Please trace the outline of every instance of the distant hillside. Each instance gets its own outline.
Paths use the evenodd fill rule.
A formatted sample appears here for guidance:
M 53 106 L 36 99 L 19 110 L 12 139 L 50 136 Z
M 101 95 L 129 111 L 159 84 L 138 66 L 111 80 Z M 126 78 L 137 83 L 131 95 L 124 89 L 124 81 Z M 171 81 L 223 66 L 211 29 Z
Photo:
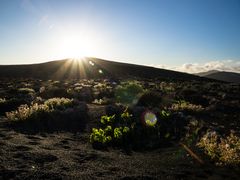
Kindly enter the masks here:
M 223 71 L 219 71 L 213 70 L 214 71 L 209 71 L 195 74 L 198 75 L 202 77 L 205 77 L 217 80 L 228 82 L 236 83 L 240 83 L 240 73 L 227 72 Z
M 207 76 L 211 74 L 219 72 L 218 70 L 211 70 L 209 71 L 197 73 L 195 75 L 201 76 L 202 77 Z
M 26 65 L 0 65 L 0 78 L 7 78 L 5 77 L 14 78 L 26 78 L 49 79 L 54 79 L 59 80 L 63 79 L 90 78 L 130 78 L 134 77 L 145 78 L 153 78 L 173 80 L 188 80 L 186 81 L 195 80 L 203 80 L 208 81 L 208 79 L 190 74 L 173 71 L 151 67 L 131 64 L 110 61 L 94 58 L 86 58 L 80 61 L 68 60 L 69 59 L 55 61 L 51 61 L 46 63 Z

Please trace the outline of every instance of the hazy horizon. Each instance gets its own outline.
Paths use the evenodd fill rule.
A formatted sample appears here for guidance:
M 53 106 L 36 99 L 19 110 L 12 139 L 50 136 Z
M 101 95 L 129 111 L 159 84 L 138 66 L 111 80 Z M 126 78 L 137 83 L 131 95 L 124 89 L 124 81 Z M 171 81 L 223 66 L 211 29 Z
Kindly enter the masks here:
M 82 0 L 77 1 L 73 0 L 68 1 L 44 0 L 40 1 L 32 0 L 16 0 L 10 1 L 4 0 L 0 2 L 0 36 L 1 40 L 0 45 L 0 64 L 31 64 L 63 59 L 87 56 L 110 60 L 151 66 L 193 73 L 216 69 L 225 71 L 240 72 L 240 2 L 236 0 L 229 0 L 195 1 L 185 0 L 180 2 L 175 0 L 131 1 L 124 0 L 118 1 L 103 0 L 99 1 L 93 0 L 86 1 Z

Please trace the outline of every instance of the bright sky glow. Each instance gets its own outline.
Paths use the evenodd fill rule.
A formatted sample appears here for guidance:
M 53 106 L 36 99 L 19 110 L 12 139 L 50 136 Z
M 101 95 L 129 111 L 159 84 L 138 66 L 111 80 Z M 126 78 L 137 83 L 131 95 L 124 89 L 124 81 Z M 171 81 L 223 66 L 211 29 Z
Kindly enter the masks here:
M 149 1 L 129 0 L 121 0 L 117 1 L 109 0 L 13 0 L 0 0 L 0 64 L 24 64 L 42 62 L 67 58 L 75 58 L 85 56 L 89 56 L 118 61 L 150 65 L 164 65 L 172 67 L 181 66 L 188 63 L 195 64 L 204 64 L 217 61 L 221 63 L 229 60 L 236 64 L 240 61 L 240 0 L 201 0 L 197 1 L 189 0 L 153 0 Z
M 73 32 L 69 31 L 62 34 L 59 38 L 54 41 L 57 42 L 55 46 L 56 48 L 56 56 L 58 56 L 60 58 L 70 58 L 68 57 L 75 58 L 80 58 L 86 56 L 93 56 L 98 54 L 100 45 L 98 44 L 97 40 L 93 38 L 90 34 L 78 32 Z

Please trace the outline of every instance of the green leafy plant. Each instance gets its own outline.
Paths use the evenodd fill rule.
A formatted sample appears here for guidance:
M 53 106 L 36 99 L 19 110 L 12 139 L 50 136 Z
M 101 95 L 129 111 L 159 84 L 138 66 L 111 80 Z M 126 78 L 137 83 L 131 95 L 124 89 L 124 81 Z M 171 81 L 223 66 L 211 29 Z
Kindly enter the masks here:
M 90 136 L 90 143 L 92 143 L 94 147 L 98 148 L 99 147 L 105 146 L 109 144 L 120 146 L 124 144 L 123 139 L 127 137 L 132 129 L 131 126 L 131 120 L 132 115 L 126 110 L 120 115 L 120 119 L 117 119 L 115 114 L 111 116 L 107 116 L 107 115 L 101 117 L 100 121 L 102 128 L 97 129 L 95 128 L 92 129 L 92 132 Z
M 165 110 L 162 110 L 160 113 L 163 118 L 167 118 L 170 117 L 171 113 Z
M 92 134 L 90 136 L 90 141 L 91 143 L 95 143 L 104 144 L 109 142 L 113 139 L 112 138 L 111 136 L 107 136 L 106 133 L 110 130 L 108 129 L 104 129 L 104 130 L 100 128 L 100 129 L 93 128 L 92 130 Z
M 126 147 L 130 146 L 138 149 L 147 148 L 152 148 L 157 146 L 160 142 L 161 137 L 165 140 L 164 134 L 159 133 L 164 126 L 160 126 L 160 122 L 157 120 L 157 116 L 152 112 L 156 121 L 153 126 L 148 126 L 142 122 L 142 120 L 133 116 L 126 108 L 123 112 L 118 115 L 115 114 L 110 116 L 102 116 L 100 120 L 100 124 L 101 128 L 97 129 L 93 127 L 90 137 L 90 141 L 93 145 L 93 147 L 97 148 L 106 147 L 110 145 L 127 148 Z M 170 113 L 164 110 L 159 118 L 166 120 L 170 117 Z M 150 112 L 149 110 L 145 112 Z
M 101 116 L 101 118 L 100 122 L 103 124 L 109 124 L 113 123 L 115 119 L 115 115 L 110 116 L 104 115 L 106 116 Z
M 120 139 L 122 136 L 123 135 L 121 129 L 122 131 L 122 127 L 118 128 L 115 128 L 114 131 L 114 138 L 116 139 Z

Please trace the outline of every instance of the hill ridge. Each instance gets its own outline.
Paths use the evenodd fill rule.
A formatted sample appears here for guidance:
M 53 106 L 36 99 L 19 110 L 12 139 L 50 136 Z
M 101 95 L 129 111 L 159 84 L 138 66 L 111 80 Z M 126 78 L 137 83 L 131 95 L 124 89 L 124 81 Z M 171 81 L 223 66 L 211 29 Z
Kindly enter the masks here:
M 215 70 L 211 71 L 210 71 L 198 73 L 194 74 L 197 75 L 201 77 L 204 77 L 217 80 L 233 83 L 240 83 L 240 73 L 224 71 Z
M 211 81 L 209 79 L 186 73 L 163 69 L 147 66 L 113 61 L 96 58 L 89 57 L 79 61 L 72 59 L 66 59 L 50 61 L 42 63 L 32 64 L 10 65 L 0 65 L 0 78 L 22 78 L 45 79 L 54 79 L 58 80 L 65 79 L 91 78 L 134 78 L 132 77 L 141 78 L 155 78 L 173 80 L 200 80 Z

